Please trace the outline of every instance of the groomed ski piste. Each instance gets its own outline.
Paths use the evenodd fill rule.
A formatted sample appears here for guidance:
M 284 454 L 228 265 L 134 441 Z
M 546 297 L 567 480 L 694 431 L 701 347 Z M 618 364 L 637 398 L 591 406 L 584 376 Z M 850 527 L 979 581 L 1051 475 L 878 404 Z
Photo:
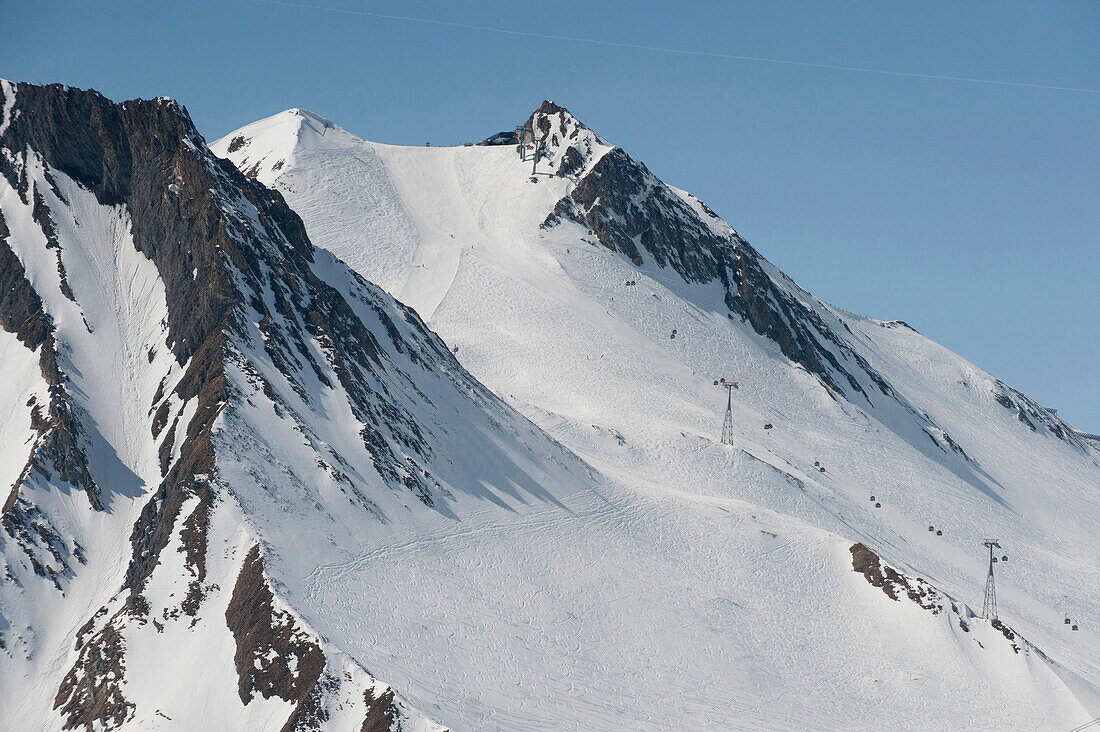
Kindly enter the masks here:
M 513 144 L 421 148 L 369 143 L 311 112 L 292 109 L 229 134 L 211 147 L 252 177 L 282 192 L 313 240 L 418 312 L 476 378 L 591 466 L 592 480 L 548 486 L 549 495 L 464 505 L 454 513 L 364 529 L 354 556 L 284 572 L 286 597 L 312 626 L 435 721 L 455 729 L 1069 729 L 1100 716 L 1100 452 L 1048 411 L 898 321 L 879 321 L 842 311 L 815 299 L 762 259 L 774 288 L 830 327 L 896 394 L 889 398 L 867 386 L 868 400 L 842 398 L 728 309 L 721 282 L 690 282 L 639 246 L 641 264 L 601 244 L 589 226 L 549 216 L 614 146 L 556 111 L 533 177 L 530 149 Z M 998 538 L 1011 561 L 997 565 L 998 611 L 1007 633 L 981 619 L 986 537 Z M 908 577 L 908 590 L 875 586 L 876 572 L 853 571 L 860 542 Z M 734 232 L 687 192 L 661 188 L 688 204 L 698 225 L 723 238 Z M 713 381 L 734 378 L 734 446 L 718 444 L 725 394 Z M 567 175 L 558 175 L 570 145 L 586 150 Z

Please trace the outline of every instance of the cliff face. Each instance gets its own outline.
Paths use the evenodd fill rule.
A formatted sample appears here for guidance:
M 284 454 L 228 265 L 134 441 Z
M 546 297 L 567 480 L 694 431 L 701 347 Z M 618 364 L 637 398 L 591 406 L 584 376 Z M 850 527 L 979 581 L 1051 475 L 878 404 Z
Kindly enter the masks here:
M 55 85 L 43 87 L 5 83 L 0 87 L 4 112 L 0 145 L 0 170 L 6 183 L 0 229 L 0 275 L 6 284 L 0 324 L 39 356 L 41 378 L 49 396 L 46 404 L 31 399 L 33 443 L 27 465 L 5 502 L 2 539 L 7 580 L 2 587 L 5 645 L 24 664 L 49 651 L 39 639 L 65 633 L 46 626 L 51 620 L 22 615 L 35 604 L 18 602 L 43 592 L 27 569 L 50 579 L 56 593 L 78 595 L 88 580 L 78 575 L 103 569 L 103 556 L 117 540 L 96 545 L 78 505 L 58 506 L 57 493 L 79 488 L 90 512 L 109 512 L 116 531 L 126 531 L 125 492 L 108 477 L 97 477 L 91 454 L 117 447 L 117 438 L 157 446 L 159 475 L 140 475 L 139 460 L 129 467 L 153 497 L 134 500 L 144 504 L 129 531 L 130 557 L 120 583 L 83 623 L 67 657 L 68 670 L 54 683 L 53 705 L 65 728 L 118 727 L 150 715 L 129 691 L 132 654 L 145 645 L 171 656 L 173 644 L 155 637 L 141 643 L 134 632 L 146 626 L 162 634 L 168 622 L 187 622 L 198 636 L 212 634 L 201 623 L 204 607 L 221 589 L 206 570 L 212 505 L 227 498 L 224 486 L 216 486 L 215 422 L 231 398 L 225 364 L 243 330 L 244 302 L 263 286 L 262 257 L 278 252 L 280 269 L 290 264 L 301 277 L 311 261 L 311 248 L 299 223 L 277 195 L 246 182 L 239 173 L 210 156 L 185 111 L 171 100 L 133 101 L 118 106 L 98 94 Z M 102 323 L 89 315 L 102 295 L 93 285 L 109 284 L 118 289 L 116 305 L 143 298 L 122 270 L 89 273 L 83 255 L 127 258 L 126 244 L 154 266 L 162 318 L 139 340 L 98 338 L 99 349 L 140 349 L 141 368 L 130 363 L 129 378 L 158 386 L 142 405 L 148 435 L 102 435 L 99 395 L 82 393 L 94 384 L 83 376 L 94 369 L 68 341 L 74 314 L 90 338 Z M 299 642 L 314 661 L 266 686 L 262 693 L 298 704 L 309 695 L 320 678 L 325 655 L 307 634 Z M 145 586 L 174 541 L 184 558 L 183 573 L 170 603 L 150 602 Z M 274 613 L 229 613 L 226 620 L 234 631 L 269 626 Z M 54 272 L 35 271 L 39 243 L 56 260 L 56 293 L 48 292 Z M 248 589 L 255 596 L 267 589 L 256 558 L 241 569 L 254 578 Z M 94 217 L 114 221 L 115 241 L 101 241 Z M 255 213 L 252 222 L 239 218 L 246 207 Z M 48 708 L 36 710 L 43 725 L 50 716 Z M 27 231 L 26 209 L 39 231 Z M 285 340 L 272 345 L 273 354 L 289 346 Z M 104 275 L 114 282 L 97 281 L 88 274 Z M 141 399 L 140 387 L 126 398 Z
M 488 479 L 538 492 L 537 482 L 503 478 L 538 473 L 531 449 L 561 451 L 473 380 L 418 317 L 313 245 L 283 198 L 210 153 L 184 109 L 169 99 L 115 103 L 92 91 L 4 82 L 0 87 L 0 325 L 21 361 L 6 360 L 26 435 L 4 446 L 24 466 L 6 489 L 0 538 L 4 567 L 0 590 L 0 645 L 7 673 L 39 674 L 45 658 L 55 670 L 48 705 L 42 683 L 18 702 L 19 719 L 69 728 L 140 726 L 171 712 L 208 724 L 233 719 L 294 729 L 343 727 L 358 713 L 365 728 L 418 719 L 391 690 L 309 628 L 276 589 L 295 576 L 273 581 L 270 554 L 305 561 L 354 544 L 357 533 L 386 525 L 402 514 L 450 512 Z M 194 709 L 154 680 L 167 668 L 209 663 L 228 646 L 232 685 L 212 675 L 187 681 L 213 693 L 212 708 Z M 462 460 L 466 450 L 479 457 L 476 473 Z M 38 605 L 59 608 L 54 616 L 34 617 Z
M 807 293 L 799 292 L 792 283 L 777 281 L 776 273 L 751 246 L 701 202 L 687 194 L 682 196 L 659 180 L 641 163 L 615 147 L 586 170 L 568 196 L 560 200 L 546 227 L 565 217 L 589 228 L 602 245 L 625 256 L 636 266 L 643 266 L 647 258 L 661 268 L 670 267 L 688 283 L 722 282 L 729 312 L 751 325 L 756 332 L 777 343 L 786 357 L 810 371 L 838 396 L 870 399 L 864 383 L 880 395 L 895 396 L 882 377 L 855 353 L 835 329 L 840 323 L 829 324 L 812 302 Z M 551 136 L 547 144 L 564 159 L 582 158 L 575 146 Z M 541 107 L 536 126 L 546 118 Z M 552 113 L 561 116 L 569 114 L 560 108 Z

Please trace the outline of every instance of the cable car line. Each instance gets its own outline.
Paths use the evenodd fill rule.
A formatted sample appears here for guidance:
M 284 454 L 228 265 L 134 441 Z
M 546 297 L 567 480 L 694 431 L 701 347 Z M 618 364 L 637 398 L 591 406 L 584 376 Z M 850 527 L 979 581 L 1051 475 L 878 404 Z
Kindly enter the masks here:
M 420 17 L 381 13 L 356 9 L 340 8 L 286 0 L 250 0 L 254 2 L 277 6 L 327 11 L 337 13 L 473 30 L 516 36 L 638 50 L 669 54 L 802 67 L 829 70 L 943 81 L 1095 94 L 1100 94 L 1100 89 L 1059 85 L 914 72 L 766 57 L 655 46 L 628 42 L 560 35 Z

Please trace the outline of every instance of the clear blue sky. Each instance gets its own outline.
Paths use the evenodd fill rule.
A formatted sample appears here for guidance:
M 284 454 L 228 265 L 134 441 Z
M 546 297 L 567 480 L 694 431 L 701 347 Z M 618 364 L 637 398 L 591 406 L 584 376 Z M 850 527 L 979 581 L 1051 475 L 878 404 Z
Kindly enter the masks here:
M 6 0 L 0 7 L 0 77 L 95 88 L 115 99 L 169 95 L 183 102 L 208 140 L 290 106 L 308 108 L 369 139 L 393 143 L 453 144 L 478 139 L 521 122 L 543 98 L 553 98 L 669 182 L 697 193 L 778 266 L 819 297 L 847 309 L 885 319 L 901 319 L 1087 429 L 1100 433 L 1100 94 L 927 79 L 663 52 L 245 0 L 182 2 L 70 2 Z M 1100 1 L 893 2 L 696 2 L 640 3 L 558 0 L 554 3 L 301 0 L 330 7 L 636 45 L 1100 90 Z

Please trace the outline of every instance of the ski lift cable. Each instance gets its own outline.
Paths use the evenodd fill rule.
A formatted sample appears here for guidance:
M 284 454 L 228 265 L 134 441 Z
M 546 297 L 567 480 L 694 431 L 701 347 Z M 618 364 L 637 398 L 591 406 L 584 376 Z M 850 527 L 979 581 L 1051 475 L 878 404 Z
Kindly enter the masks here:
M 655 46 L 628 42 L 552 34 L 430 18 L 382 13 L 350 8 L 341 8 L 287 0 L 250 0 L 254 2 L 284 7 L 318 10 L 349 15 L 357 15 L 387 20 L 392 20 L 482 31 L 507 35 L 638 50 L 669 54 L 821 69 L 931 80 L 1083 93 L 1100 94 L 1100 89 L 1094 88 L 925 73 L 787 59 Z
M 1100 717 L 1095 719 L 1068 731 L 1071 732 L 1080 732 L 1091 727 L 1095 725 L 1100 724 Z

